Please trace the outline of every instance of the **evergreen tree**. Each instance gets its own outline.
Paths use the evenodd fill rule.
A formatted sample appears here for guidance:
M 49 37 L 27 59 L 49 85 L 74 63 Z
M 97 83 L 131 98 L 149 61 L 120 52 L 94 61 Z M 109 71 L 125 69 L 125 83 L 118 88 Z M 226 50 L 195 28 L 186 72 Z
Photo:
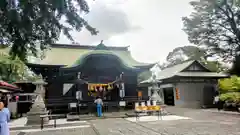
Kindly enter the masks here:
M 40 46 L 40 50 L 47 49 L 49 44 L 56 42 L 59 38 L 61 32 L 71 40 L 73 41 L 70 31 L 74 29 L 75 30 L 80 31 L 84 27 L 92 33 L 90 34 L 97 34 L 96 29 L 90 26 L 87 21 L 83 19 L 82 15 L 89 12 L 89 8 L 85 0 L 0 0 L 0 32 L 1 44 L 9 45 L 11 48 L 10 53 L 12 57 L 18 57 L 25 62 L 27 59 L 27 54 L 31 53 L 35 56 L 37 56 L 38 49 L 37 44 Z M 62 24 L 61 21 L 66 21 Z
M 240 62 L 237 58 L 240 54 L 240 11 L 239 0 L 195 0 L 189 3 L 194 7 L 194 10 L 189 17 L 183 17 L 184 26 L 183 30 L 188 34 L 188 38 L 191 43 L 202 46 L 207 49 L 207 55 L 213 57 L 221 57 L 226 62 L 234 62 L 234 65 Z M 234 73 L 240 74 L 240 68 L 233 68 L 235 69 Z

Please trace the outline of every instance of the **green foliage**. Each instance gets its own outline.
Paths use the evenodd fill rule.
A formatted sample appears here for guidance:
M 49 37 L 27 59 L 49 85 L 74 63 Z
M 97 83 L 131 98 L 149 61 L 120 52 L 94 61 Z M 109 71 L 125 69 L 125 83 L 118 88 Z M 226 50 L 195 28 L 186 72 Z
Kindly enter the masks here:
M 178 64 L 179 64 L 187 60 L 198 60 L 202 59 L 205 55 L 205 51 L 204 50 L 199 48 L 200 47 L 192 46 L 185 46 L 181 47 L 178 47 L 174 49 L 170 52 L 169 53 L 167 57 L 166 56 L 166 60 L 167 62 L 162 65 L 159 65 L 161 68 L 162 69 Z
M 187 60 L 185 59 L 194 60 L 199 60 L 205 56 L 205 50 L 202 49 L 198 47 L 194 46 L 184 46 L 182 47 L 178 47 L 172 50 L 174 51 L 170 52 L 169 53 L 166 59 L 167 61 L 174 64 L 174 65 L 177 64 L 182 63 L 180 62 Z
M 220 79 L 219 82 L 219 87 L 221 92 L 220 99 L 220 100 L 225 101 L 232 103 L 240 103 L 240 77 L 235 76 L 231 76 L 231 78 Z
M 152 72 L 150 71 L 146 71 L 141 73 L 138 75 L 138 81 L 139 83 L 150 78 L 152 76 Z
M 4 80 L 8 82 L 13 82 L 22 78 L 23 75 L 25 70 L 25 65 L 21 60 L 16 57 L 17 58 L 14 58 L 6 54 L 2 53 L 0 55 L 0 79 Z
M 10 54 L 14 57 L 19 57 L 23 61 L 27 61 L 27 55 L 30 53 L 37 57 L 38 49 L 37 45 L 39 45 L 40 50 L 44 50 L 48 48 L 48 45 L 57 41 L 59 37 L 61 32 L 68 38 L 73 41 L 70 31 L 73 30 L 81 31 L 83 27 L 90 31 L 92 35 L 97 34 L 96 29 L 91 27 L 81 16 L 89 12 L 89 8 L 85 0 L 0 0 L 0 33 L 1 43 L 9 45 L 11 47 Z M 60 22 L 63 21 L 63 23 Z
M 235 76 L 231 76 L 231 78 L 229 78 L 219 79 L 219 87 L 221 91 L 221 93 L 232 92 L 240 92 L 240 77 Z
M 227 92 L 229 93 L 224 93 L 220 95 L 220 100 L 225 101 L 232 103 L 240 103 L 240 92 Z
M 202 64 L 210 70 L 214 72 L 220 72 L 226 70 L 226 68 L 222 66 L 224 65 L 221 64 L 217 61 L 211 61 L 203 60 L 199 62 L 203 63 Z
M 189 41 L 194 44 L 206 47 L 208 49 L 207 56 L 218 56 L 222 58 L 227 61 L 232 60 L 237 54 L 240 50 L 240 9 L 239 4 L 236 3 L 236 0 L 195 0 L 190 3 L 194 9 L 194 10 L 189 17 L 184 17 L 183 20 L 184 26 L 183 30 L 187 33 Z
M 166 59 L 167 63 L 160 65 L 160 67 L 161 69 L 172 66 L 178 64 L 179 64 L 187 60 L 198 60 L 200 62 L 210 70 L 214 72 L 218 72 L 223 70 L 223 68 L 221 64 L 219 62 L 215 61 L 207 61 L 206 58 L 206 50 L 203 49 L 196 46 L 185 46 L 181 47 L 178 47 L 173 50 L 174 51 L 169 52 L 169 53 Z

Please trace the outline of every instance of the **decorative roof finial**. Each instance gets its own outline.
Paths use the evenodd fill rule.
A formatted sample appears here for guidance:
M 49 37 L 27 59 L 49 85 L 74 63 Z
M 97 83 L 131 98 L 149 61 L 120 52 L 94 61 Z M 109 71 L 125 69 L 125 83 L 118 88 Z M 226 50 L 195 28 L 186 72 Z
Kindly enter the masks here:
M 103 40 L 102 39 L 100 43 L 96 48 L 96 50 L 108 50 L 108 48 L 103 44 Z

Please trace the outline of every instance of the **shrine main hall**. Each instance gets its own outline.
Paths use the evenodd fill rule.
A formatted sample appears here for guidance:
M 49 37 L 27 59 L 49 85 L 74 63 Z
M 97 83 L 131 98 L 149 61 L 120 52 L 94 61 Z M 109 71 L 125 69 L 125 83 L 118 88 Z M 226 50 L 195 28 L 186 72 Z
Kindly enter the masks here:
M 130 52 L 127 47 L 109 47 L 101 43 L 96 46 L 79 45 L 61 44 L 52 44 L 51 49 L 46 52 L 46 58 L 37 63 L 28 63 L 27 66 L 37 74 L 41 74 L 47 83 L 45 87 L 46 90 L 45 95 L 45 99 L 48 109 L 54 108 L 60 110 L 64 108 L 68 108 L 68 105 L 73 102 L 77 102 L 77 98 L 83 103 L 92 103 L 96 96 L 99 96 L 103 98 L 104 102 L 115 104 L 119 104 L 120 100 L 130 101 L 130 99 L 133 103 L 135 98 L 137 101 L 138 91 L 137 93 L 138 78 L 139 74 L 148 71 L 156 64 L 141 63 L 133 59 Z M 79 97 L 79 92 L 80 94 L 80 100 Z

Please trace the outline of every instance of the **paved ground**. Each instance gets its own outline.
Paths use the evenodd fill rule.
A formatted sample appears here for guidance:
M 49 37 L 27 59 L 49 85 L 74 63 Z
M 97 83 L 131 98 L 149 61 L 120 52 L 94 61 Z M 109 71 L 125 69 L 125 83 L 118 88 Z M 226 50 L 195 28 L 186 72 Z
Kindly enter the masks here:
M 81 128 L 73 129 L 65 129 L 54 131 L 45 131 L 29 133 L 26 133 L 26 135 L 46 135 L 44 134 L 53 135 L 240 135 L 240 115 L 233 115 L 229 114 L 215 113 L 194 109 L 172 108 L 168 108 L 168 111 L 176 115 L 188 117 L 193 118 L 190 120 L 182 120 L 166 121 L 144 122 L 136 123 L 128 121 L 124 119 L 116 118 L 109 119 L 95 120 L 89 121 L 89 123 L 92 127 Z M 18 134 L 16 132 L 11 134 L 12 135 Z
M 34 132 L 24 133 L 15 132 L 10 134 L 11 135 L 96 135 L 95 130 L 94 132 L 93 128 L 88 127 L 86 128 L 67 129 L 64 129 L 49 131 Z

